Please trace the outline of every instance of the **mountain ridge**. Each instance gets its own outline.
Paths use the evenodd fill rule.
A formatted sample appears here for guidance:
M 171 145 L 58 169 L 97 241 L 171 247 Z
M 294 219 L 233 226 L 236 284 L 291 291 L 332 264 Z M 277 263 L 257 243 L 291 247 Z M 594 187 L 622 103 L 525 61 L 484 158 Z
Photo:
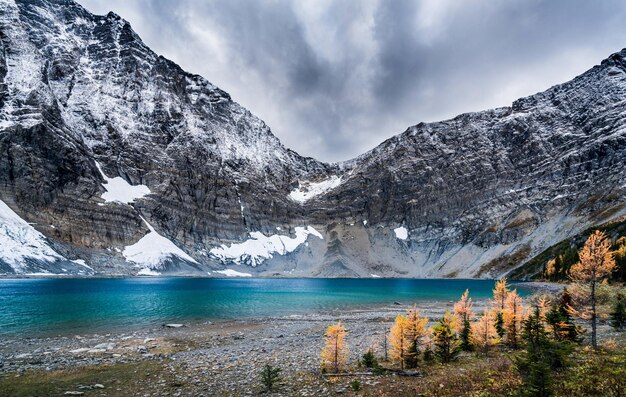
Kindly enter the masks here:
M 555 239 L 625 213 L 626 176 L 624 171 L 626 107 L 626 49 L 614 54 L 575 79 L 513 102 L 509 107 L 463 114 L 440 122 L 417 124 L 352 160 L 330 164 L 301 156 L 281 144 L 264 122 L 232 100 L 230 96 L 200 76 L 183 71 L 177 64 L 149 50 L 125 20 L 113 13 L 96 17 L 71 0 L 12 0 L 1 5 L 0 36 L 0 152 L 7 154 L 0 161 L 0 200 L 29 220 L 67 263 L 85 262 L 97 274 L 211 274 L 225 269 L 263 276 L 441 276 L 492 277 L 505 273 Z M 185 254 L 163 253 L 161 265 L 132 262 L 124 254 L 126 248 L 159 235 Z M 119 176 L 128 186 L 145 185 L 151 193 L 128 202 L 103 200 L 110 181 Z M 26 271 L 38 273 L 52 265 L 39 261 Z M 88 272 L 80 264 L 65 273 Z M 403 228 L 407 238 L 397 237 L 397 228 Z M 24 73 L 29 66 L 38 73 Z

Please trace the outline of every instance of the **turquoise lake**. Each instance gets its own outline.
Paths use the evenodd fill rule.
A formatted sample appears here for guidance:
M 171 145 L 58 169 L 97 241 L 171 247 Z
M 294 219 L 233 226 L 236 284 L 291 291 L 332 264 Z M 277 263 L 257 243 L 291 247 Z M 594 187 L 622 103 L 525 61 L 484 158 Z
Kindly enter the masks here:
M 119 278 L 111 279 L 0 279 L 0 335 L 24 336 L 71 335 L 90 332 L 108 332 L 121 329 L 127 331 L 166 323 L 185 322 L 189 323 L 222 319 L 270 317 L 339 309 L 355 309 L 369 306 L 391 304 L 396 301 L 408 306 L 426 301 L 456 301 L 467 287 L 475 299 L 490 298 L 494 282 L 490 280 L 428 279 L 221 279 L 199 278 Z M 520 293 L 529 293 L 522 287 Z

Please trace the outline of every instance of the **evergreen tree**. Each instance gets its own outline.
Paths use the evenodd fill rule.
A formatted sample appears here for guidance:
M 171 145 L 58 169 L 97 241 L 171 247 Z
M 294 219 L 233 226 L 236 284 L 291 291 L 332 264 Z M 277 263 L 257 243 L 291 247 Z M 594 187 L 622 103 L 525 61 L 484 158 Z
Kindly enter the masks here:
M 369 349 L 362 357 L 362 359 L 361 363 L 367 368 L 375 368 L 379 365 L 375 355 L 374 354 L 372 350 L 373 349 Z
M 454 306 L 454 312 L 458 320 L 458 326 L 455 331 L 459 332 L 461 343 L 461 349 L 465 351 L 471 351 L 473 350 L 471 334 L 472 334 L 470 321 L 474 315 L 472 308 L 473 306 L 472 300 L 469 296 L 469 292 L 466 288 L 466 290 L 458 302 Z
M 420 350 L 419 346 L 413 340 L 409 340 L 408 345 L 407 353 L 404 359 L 404 367 L 409 369 L 417 367 L 419 359 L 420 354 Z
M 470 322 L 466 319 L 463 324 L 460 334 L 460 346 L 463 351 L 473 351 L 472 330 Z
M 428 333 L 424 340 L 423 345 L 424 343 L 423 360 L 428 363 L 429 363 L 435 360 L 435 357 L 432 345 L 433 343 L 433 339 L 432 337 L 433 331 L 432 327 L 428 329 Z
M 624 301 L 624 297 L 622 295 L 618 295 L 617 300 L 610 315 L 610 323 L 616 330 L 620 331 L 626 328 L 626 305 Z
M 267 392 L 271 392 L 274 388 L 274 385 L 281 381 L 280 376 L 281 369 L 272 366 L 267 363 L 261 371 L 261 382 L 265 388 Z
M 616 266 L 616 268 L 613 274 L 613 278 L 618 281 L 626 282 L 626 236 L 623 236 L 616 240 L 614 255 Z
M 458 338 L 454 330 L 454 323 L 452 314 L 447 310 L 444 316 L 433 328 L 433 337 L 435 348 L 435 356 L 443 363 L 447 363 L 455 359 L 460 352 L 460 348 Z
M 423 353 L 423 360 L 428 363 L 432 362 L 435 358 L 434 353 L 430 345 L 427 345 L 424 350 Z
M 581 331 L 574 323 L 570 311 L 572 303 L 572 298 L 566 288 L 562 293 L 558 303 L 552 306 L 551 310 L 546 313 L 546 322 L 551 329 L 553 338 L 557 341 L 567 341 L 579 343 L 581 340 Z
M 505 335 L 504 320 L 502 312 L 498 312 L 495 317 L 494 324 L 495 329 L 498 336 L 501 340 L 503 339 Z
M 552 387 L 552 371 L 565 367 L 566 356 L 572 351 L 568 344 L 551 341 L 548 337 L 548 333 L 546 332 L 542 321 L 539 307 L 535 307 L 534 313 L 527 318 L 524 322 L 522 334 L 522 339 L 524 343 L 525 352 L 515 358 L 515 364 L 523 379 L 523 384 L 520 390 L 520 395 L 527 397 L 544 397 L 551 396 L 555 393 Z

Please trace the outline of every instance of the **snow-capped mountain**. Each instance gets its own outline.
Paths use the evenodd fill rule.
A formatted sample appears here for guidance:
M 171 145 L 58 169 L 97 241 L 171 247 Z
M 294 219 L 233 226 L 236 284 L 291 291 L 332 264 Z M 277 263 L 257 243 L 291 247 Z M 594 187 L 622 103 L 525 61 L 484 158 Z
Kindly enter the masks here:
M 0 4 L 0 240 L 0 271 L 4 273 L 50 273 L 263 275 L 312 276 L 416 276 L 485 277 L 503 274 L 545 247 L 591 225 L 626 214 L 626 51 L 618 52 L 576 79 L 516 102 L 510 107 L 463 115 L 440 123 L 418 124 L 358 158 L 340 164 L 327 164 L 301 156 L 283 146 L 262 121 L 232 100 L 229 95 L 200 76 L 189 73 L 147 48 L 125 20 L 116 15 L 95 16 L 71 0 L 3 0 Z M 15 254 L 11 245 L 32 247 Z

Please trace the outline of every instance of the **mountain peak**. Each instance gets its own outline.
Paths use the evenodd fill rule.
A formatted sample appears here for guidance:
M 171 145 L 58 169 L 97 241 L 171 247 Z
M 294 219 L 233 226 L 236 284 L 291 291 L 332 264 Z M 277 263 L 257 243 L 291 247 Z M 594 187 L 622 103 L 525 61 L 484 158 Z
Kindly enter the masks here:
M 626 68 L 626 48 L 625 48 L 620 51 L 612 54 L 609 57 L 602 61 L 601 65 L 607 65 L 618 66 L 622 68 Z

